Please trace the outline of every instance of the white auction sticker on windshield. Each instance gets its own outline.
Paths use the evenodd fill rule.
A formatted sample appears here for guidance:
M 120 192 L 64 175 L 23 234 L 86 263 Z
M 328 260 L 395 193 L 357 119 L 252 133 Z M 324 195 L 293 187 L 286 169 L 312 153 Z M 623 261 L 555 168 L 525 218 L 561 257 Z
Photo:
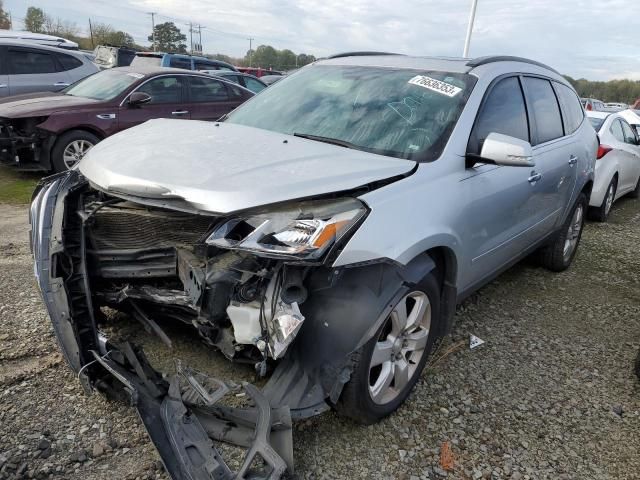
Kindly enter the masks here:
M 456 96 L 462 89 L 458 87 L 436 79 L 426 76 L 421 75 L 417 75 L 409 80 L 407 83 L 423 87 L 450 97 Z
M 133 77 L 137 79 L 140 79 L 144 77 L 144 74 L 136 73 L 130 72 L 132 73 L 128 73 L 128 75 Z

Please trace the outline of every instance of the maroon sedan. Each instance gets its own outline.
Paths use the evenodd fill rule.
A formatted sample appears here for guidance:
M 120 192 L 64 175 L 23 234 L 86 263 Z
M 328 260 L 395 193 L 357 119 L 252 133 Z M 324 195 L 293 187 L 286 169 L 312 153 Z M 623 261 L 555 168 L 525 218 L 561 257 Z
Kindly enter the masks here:
M 40 93 L 11 97 L 0 102 L 0 163 L 30 170 L 60 171 L 73 167 L 91 147 L 105 137 L 154 118 L 178 118 L 200 120 L 217 120 L 251 97 L 253 93 L 233 83 L 196 72 L 168 68 L 122 67 L 102 71 L 86 78 L 58 93 Z

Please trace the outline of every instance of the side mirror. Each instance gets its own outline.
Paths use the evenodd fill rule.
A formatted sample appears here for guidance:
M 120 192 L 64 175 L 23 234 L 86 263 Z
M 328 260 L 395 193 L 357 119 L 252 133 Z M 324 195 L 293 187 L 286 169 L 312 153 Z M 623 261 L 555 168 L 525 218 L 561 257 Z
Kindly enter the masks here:
M 145 104 L 151 101 L 152 97 L 146 93 L 142 92 L 133 92 L 129 97 L 128 102 L 130 106 L 137 106 Z
M 530 143 L 514 137 L 496 133 L 490 133 L 484 141 L 480 154 L 480 156 L 483 160 L 488 161 L 497 165 L 525 167 L 532 167 L 536 165 L 533 159 L 533 154 L 532 147 Z

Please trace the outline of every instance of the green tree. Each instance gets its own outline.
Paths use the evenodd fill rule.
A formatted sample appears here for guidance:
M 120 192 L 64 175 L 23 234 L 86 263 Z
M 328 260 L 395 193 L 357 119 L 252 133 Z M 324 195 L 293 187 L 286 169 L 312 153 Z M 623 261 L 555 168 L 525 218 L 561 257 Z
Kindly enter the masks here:
M 11 22 L 10 13 L 4 10 L 3 0 L 0 0 L 0 29 L 5 29 L 9 30 L 12 26 Z
M 100 45 L 129 46 L 134 46 L 135 43 L 133 37 L 128 33 L 121 31 L 116 31 L 111 25 L 102 23 L 97 23 L 92 26 L 92 30 L 93 42 L 95 46 Z
M 157 50 L 172 53 L 186 53 L 186 36 L 177 28 L 173 22 L 167 22 L 156 25 L 154 30 L 155 34 L 155 46 L 153 41 L 153 35 L 149 35 L 148 39 L 152 44 L 152 50 L 154 46 Z
M 253 53 L 251 57 L 252 65 L 256 67 L 267 68 L 275 68 L 278 64 L 278 53 L 276 49 L 270 46 L 266 45 L 259 45 Z
M 278 57 L 277 64 L 277 68 L 284 70 L 291 69 L 295 68 L 296 64 L 296 54 L 292 51 L 288 49 L 278 51 L 277 59 Z
M 31 6 L 27 10 L 24 21 L 24 26 L 27 31 L 35 33 L 42 33 L 44 30 L 45 18 L 45 14 L 43 10 L 39 8 Z

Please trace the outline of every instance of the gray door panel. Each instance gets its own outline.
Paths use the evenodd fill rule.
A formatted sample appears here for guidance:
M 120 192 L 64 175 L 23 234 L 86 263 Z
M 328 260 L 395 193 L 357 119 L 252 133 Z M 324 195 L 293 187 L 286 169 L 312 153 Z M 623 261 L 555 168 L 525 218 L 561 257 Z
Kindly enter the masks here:
M 529 181 L 529 168 L 504 166 L 480 165 L 467 170 L 469 176 L 460 181 L 460 187 L 471 200 L 465 216 L 468 220 L 463 230 L 469 253 L 467 286 L 477 283 L 516 257 L 531 244 L 532 221 L 536 214 L 534 205 L 531 201 L 531 193 L 535 188 Z

